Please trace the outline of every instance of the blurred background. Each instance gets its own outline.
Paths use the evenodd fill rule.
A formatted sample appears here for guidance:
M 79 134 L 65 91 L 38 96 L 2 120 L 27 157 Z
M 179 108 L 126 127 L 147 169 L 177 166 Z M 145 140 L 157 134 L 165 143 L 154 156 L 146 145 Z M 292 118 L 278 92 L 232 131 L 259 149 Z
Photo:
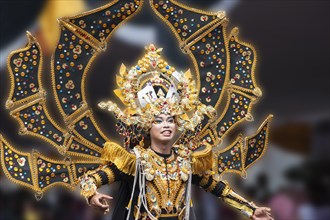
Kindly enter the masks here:
M 268 114 L 275 114 L 271 127 L 270 140 L 266 155 L 248 170 L 248 179 L 243 179 L 235 174 L 227 174 L 222 178 L 229 181 L 235 190 L 258 205 L 270 206 L 275 219 L 291 220 L 295 219 L 310 220 L 330 219 L 330 176 L 328 169 L 330 162 L 330 125 L 329 34 L 329 1 L 325 0 L 306 1 L 274 0 L 261 1 L 257 0 L 181 0 L 180 2 L 199 8 L 212 11 L 225 10 L 230 21 L 227 32 L 237 25 L 240 29 L 240 39 L 253 44 L 258 51 L 258 63 L 256 73 L 257 82 L 263 90 L 263 97 L 253 108 L 254 122 L 245 124 L 241 129 L 245 135 L 252 135 Z M 50 112 L 60 125 L 64 123 L 57 110 L 51 89 L 50 74 L 50 57 L 56 44 L 59 32 L 56 18 L 76 14 L 108 3 L 104 0 L 52 0 L 38 1 L 0 0 L 0 132 L 23 152 L 31 152 L 33 147 L 49 157 L 61 158 L 48 143 L 26 136 L 18 136 L 19 125 L 9 115 L 9 111 L 5 109 L 5 102 L 9 94 L 10 80 L 6 64 L 7 57 L 11 51 L 23 47 L 27 42 L 25 31 L 29 30 L 38 40 L 44 52 L 43 81 L 47 91 L 47 104 Z M 121 63 L 132 66 L 143 52 L 143 47 L 151 42 L 164 49 L 163 53 L 170 63 L 178 69 L 185 70 L 192 66 L 191 62 L 179 49 L 177 41 L 171 33 L 151 11 L 148 4 L 144 4 L 143 10 L 119 29 L 115 33 L 108 43 L 108 49 L 95 60 L 87 78 L 86 86 L 88 102 L 93 110 L 97 121 L 108 121 L 100 125 L 106 135 L 119 141 L 119 137 L 113 129 L 114 121 L 111 115 L 98 110 L 97 103 L 102 99 L 111 99 L 114 74 L 118 73 Z M 32 192 L 10 182 L 0 170 L 0 219 L 110 219 L 111 212 L 107 217 L 90 208 L 80 196 L 78 191 L 70 192 L 61 188 L 54 188 L 47 192 L 42 200 L 37 203 Z M 242 215 L 223 204 L 211 195 L 194 188 L 194 208 L 197 219 L 218 220 L 245 219 Z M 120 195 L 116 194 L 117 184 L 110 187 L 103 187 L 102 191 L 113 196 L 112 206 Z

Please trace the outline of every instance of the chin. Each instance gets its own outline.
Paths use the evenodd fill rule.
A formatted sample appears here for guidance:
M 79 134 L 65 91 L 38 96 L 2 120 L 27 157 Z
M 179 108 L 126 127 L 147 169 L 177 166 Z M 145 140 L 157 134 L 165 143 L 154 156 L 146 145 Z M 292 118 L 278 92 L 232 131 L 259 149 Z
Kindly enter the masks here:
M 165 137 L 161 138 L 161 141 L 166 142 L 168 142 L 172 140 L 173 138 L 173 136 L 169 136 L 171 137 Z

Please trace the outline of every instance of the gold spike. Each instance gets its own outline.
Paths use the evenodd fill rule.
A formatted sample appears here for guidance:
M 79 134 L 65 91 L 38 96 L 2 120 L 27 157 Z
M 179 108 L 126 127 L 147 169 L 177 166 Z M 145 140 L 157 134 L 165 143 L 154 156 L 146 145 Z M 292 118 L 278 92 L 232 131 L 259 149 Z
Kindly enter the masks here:
M 164 97 L 165 95 L 163 91 L 161 90 L 163 89 L 159 89 L 157 93 L 157 96 L 160 97 Z
M 120 99 L 125 105 L 126 103 L 124 101 L 124 97 L 123 97 L 121 89 L 115 89 L 114 92 Z
M 124 76 L 124 75 L 126 72 L 126 66 L 122 63 L 120 67 L 120 75 L 123 76 Z
M 254 121 L 254 118 L 252 114 L 251 113 L 247 113 L 245 116 L 246 120 L 250 122 Z
M 237 37 L 239 33 L 239 28 L 238 27 L 234 27 L 231 31 L 229 36 L 232 36 Z
M 189 121 L 189 118 L 187 114 L 182 114 L 180 117 L 184 120 Z
M 26 31 L 26 34 L 29 41 L 29 43 L 37 42 L 36 38 L 28 31 Z
M 185 78 L 190 79 L 192 79 L 192 77 L 190 69 L 188 69 L 184 74 Z
M 136 110 L 132 108 L 129 108 L 125 109 L 124 113 L 127 115 L 135 115 L 136 114 Z
M 122 87 L 123 83 L 123 77 L 122 77 L 118 75 L 116 75 L 116 81 L 118 86 L 121 87 Z

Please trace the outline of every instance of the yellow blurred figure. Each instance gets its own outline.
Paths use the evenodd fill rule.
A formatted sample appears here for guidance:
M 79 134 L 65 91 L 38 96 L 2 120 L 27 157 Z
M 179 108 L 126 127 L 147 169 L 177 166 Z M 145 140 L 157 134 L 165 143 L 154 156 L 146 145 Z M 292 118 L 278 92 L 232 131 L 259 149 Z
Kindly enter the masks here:
M 60 27 L 56 19 L 64 17 L 76 15 L 83 12 L 87 10 L 86 4 L 84 0 L 73 0 L 75 1 L 69 0 L 48 0 L 44 7 L 42 11 L 38 20 L 39 26 L 38 35 L 37 39 L 43 47 L 44 52 L 51 52 L 54 48 L 59 38 L 60 31 Z

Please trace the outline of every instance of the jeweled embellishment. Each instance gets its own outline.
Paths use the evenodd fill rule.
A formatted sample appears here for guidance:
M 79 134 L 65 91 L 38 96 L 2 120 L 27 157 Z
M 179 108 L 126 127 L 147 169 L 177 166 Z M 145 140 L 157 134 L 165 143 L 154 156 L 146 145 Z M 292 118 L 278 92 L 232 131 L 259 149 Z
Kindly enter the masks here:
M 83 176 L 82 177 L 80 181 L 81 193 L 82 197 L 83 196 L 86 198 L 88 198 L 94 195 L 96 192 L 97 187 L 96 186 L 92 178 L 86 174 Z
M 26 161 L 27 160 L 23 157 L 19 158 L 18 157 L 17 161 L 19 165 L 20 166 L 24 166 Z

